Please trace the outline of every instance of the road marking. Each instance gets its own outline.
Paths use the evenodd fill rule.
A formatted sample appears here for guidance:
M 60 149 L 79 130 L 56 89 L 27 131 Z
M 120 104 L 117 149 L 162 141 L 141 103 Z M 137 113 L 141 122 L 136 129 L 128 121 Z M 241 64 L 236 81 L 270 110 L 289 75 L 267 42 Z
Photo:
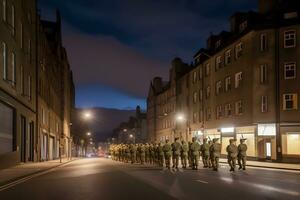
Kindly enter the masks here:
M 208 184 L 208 182 L 201 180 L 196 180 L 196 181 L 204 184 Z
M 30 176 L 25 177 L 9 183 L 0 187 L 0 192 L 6 190 L 19 184 L 23 183 L 36 177 L 38 177 L 51 172 L 57 170 L 57 169 L 68 165 L 72 163 L 70 162 L 66 162 L 68 163 L 65 163 L 56 167 L 54 167 L 50 169 L 46 170 L 42 172 L 37 172 L 37 173 Z

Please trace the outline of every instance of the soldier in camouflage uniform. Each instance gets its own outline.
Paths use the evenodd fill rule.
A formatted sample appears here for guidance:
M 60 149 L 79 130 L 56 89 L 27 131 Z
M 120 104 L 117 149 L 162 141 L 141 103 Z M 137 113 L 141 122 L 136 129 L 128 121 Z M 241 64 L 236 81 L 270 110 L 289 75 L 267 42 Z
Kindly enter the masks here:
M 191 148 L 192 142 L 188 142 L 189 149 L 188 154 L 189 167 L 193 168 L 192 167 L 192 152 Z
M 131 144 L 130 147 L 131 158 L 131 162 L 132 164 L 136 163 L 136 153 L 137 149 L 135 144 Z
M 153 143 L 151 144 L 149 150 L 150 148 L 150 164 L 155 164 L 156 160 L 155 156 L 156 158 L 156 151 L 155 153 L 156 147 L 156 143 Z
M 189 148 L 188 144 L 184 141 L 182 141 L 181 152 L 181 160 L 183 168 L 185 169 L 187 168 L 187 164 L 188 156 Z
M 231 139 L 229 140 L 230 144 L 226 147 L 228 148 L 226 148 L 227 154 L 228 163 L 230 167 L 230 171 L 235 171 L 237 157 L 238 153 L 238 149 L 235 143 L 236 143 L 236 139 Z
M 175 138 L 175 142 L 173 144 L 172 149 L 173 153 L 172 151 L 173 155 L 173 168 L 179 169 L 178 168 L 179 163 L 179 159 L 181 152 L 181 143 L 179 142 L 179 138 Z
M 141 144 L 140 149 L 141 164 L 144 165 L 145 163 L 146 152 L 145 145 Z
M 141 164 L 141 144 L 137 144 L 137 162 Z
M 210 153 L 209 152 L 210 145 L 207 142 L 207 138 L 204 138 L 203 140 L 203 144 L 201 146 L 201 152 L 202 160 L 204 168 L 208 168 L 209 166 Z
M 238 158 L 239 170 L 241 169 L 246 170 L 246 165 L 247 155 L 246 151 L 247 153 L 247 145 L 245 144 L 245 140 L 247 139 L 242 138 L 241 140 L 240 138 L 240 143 L 238 147 Z
M 219 164 L 219 160 L 221 152 L 221 145 L 222 144 L 218 143 L 219 138 L 215 138 L 214 137 L 213 142 L 210 148 L 210 153 L 212 165 L 214 171 L 218 171 Z
M 212 168 L 212 164 L 211 160 L 213 159 L 211 159 L 210 150 L 209 152 L 208 165 L 209 168 Z M 212 142 L 210 139 L 208 142 L 209 146 L 209 150 L 212 144 Z
M 149 145 L 147 142 L 145 145 L 144 143 L 145 153 L 145 163 L 149 163 L 150 152 L 149 149 Z
M 166 139 L 166 142 L 163 147 L 164 156 L 166 165 L 167 168 L 170 169 L 170 165 L 172 154 L 172 148 L 170 143 L 168 139 Z
M 164 156 L 163 145 L 161 141 L 158 145 L 157 149 L 158 155 L 158 162 L 160 167 L 163 167 L 164 165 Z
M 199 156 L 200 150 L 200 145 L 197 141 L 197 139 L 195 136 L 192 140 L 192 143 L 190 149 L 191 147 L 192 155 L 192 169 L 197 170 L 198 170 L 199 158 L 200 154 Z

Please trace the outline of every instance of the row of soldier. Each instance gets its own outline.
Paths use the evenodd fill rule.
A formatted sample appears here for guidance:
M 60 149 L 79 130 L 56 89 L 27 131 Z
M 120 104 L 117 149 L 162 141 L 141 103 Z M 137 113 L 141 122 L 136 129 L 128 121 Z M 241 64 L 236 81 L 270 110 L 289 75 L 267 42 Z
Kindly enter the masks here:
M 165 143 L 159 142 L 161 143 L 131 144 L 114 144 L 110 146 L 110 150 L 113 160 L 129 163 L 151 164 L 155 164 L 162 167 L 165 165 L 169 169 L 171 169 L 171 161 L 173 164 L 172 168 L 178 169 L 179 164 L 179 160 L 181 160 L 182 167 L 185 169 L 189 165 L 192 169 L 197 170 L 198 168 L 200 156 L 202 157 L 203 167 L 206 168 L 211 168 L 216 171 L 219 169 L 219 159 L 221 155 L 221 145 L 218 138 L 215 138 L 211 141 L 205 138 L 200 146 L 196 138 L 192 138 L 192 142 L 188 143 L 184 141 L 180 142 L 179 138 L 175 138 L 175 142 L 171 144 L 168 138 Z M 241 139 L 239 144 L 237 147 L 235 139 L 231 139 L 229 144 L 226 149 L 227 153 L 228 163 L 230 167 L 230 171 L 234 171 L 236 166 L 236 162 L 238 159 L 239 169 L 246 170 L 246 156 L 247 146 L 245 143 L 245 139 Z

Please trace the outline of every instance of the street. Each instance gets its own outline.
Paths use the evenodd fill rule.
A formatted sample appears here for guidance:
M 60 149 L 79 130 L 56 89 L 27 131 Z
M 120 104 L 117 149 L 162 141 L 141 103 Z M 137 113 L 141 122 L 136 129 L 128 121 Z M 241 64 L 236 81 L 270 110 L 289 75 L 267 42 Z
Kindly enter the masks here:
M 300 198 L 300 172 L 277 170 L 271 170 L 256 168 L 250 168 L 246 171 L 238 171 L 234 173 L 229 173 L 227 165 L 222 165 L 218 173 L 208 169 L 201 169 L 197 171 L 187 170 L 172 171 L 164 170 L 156 167 L 135 165 L 121 163 L 102 158 L 85 159 L 77 160 L 48 173 L 31 179 L 25 182 L 0 192 L 0 200 L 26 199 L 35 200 L 50 200 L 54 199 L 71 200 L 130 199 L 198 199 L 204 198 L 211 199 L 247 199 L 251 200 L 256 199 L 280 199 L 287 200 Z

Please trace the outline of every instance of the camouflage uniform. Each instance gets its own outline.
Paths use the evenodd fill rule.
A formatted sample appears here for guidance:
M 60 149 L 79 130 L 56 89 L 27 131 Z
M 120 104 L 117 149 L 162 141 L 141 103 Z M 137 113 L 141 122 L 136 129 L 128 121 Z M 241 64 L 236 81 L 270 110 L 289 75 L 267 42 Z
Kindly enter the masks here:
M 236 140 L 234 139 L 230 139 L 230 143 L 227 147 L 226 149 L 227 153 L 227 155 L 228 163 L 230 167 L 230 171 L 235 171 L 236 163 L 237 158 L 238 150 L 237 146 L 235 144 Z
M 176 138 L 174 143 L 173 144 L 172 148 L 173 154 L 173 168 L 174 168 L 178 169 L 179 161 L 179 159 L 181 151 L 181 144 L 178 140 L 180 139 Z
M 190 148 L 191 148 L 192 154 L 192 169 L 198 170 L 196 169 L 198 169 L 199 159 L 200 145 L 196 140 L 196 138 L 193 138 L 193 141 Z
M 181 152 L 181 159 L 182 165 L 184 169 L 187 167 L 187 163 L 188 157 L 189 148 L 188 144 L 184 141 L 182 141 Z
M 167 168 L 170 169 L 170 165 L 172 154 L 172 148 L 170 142 L 169 144 L 169 140 L 166 140 L 166 143 L 163 147 L 164 156 L 166 165 Z
M 164 157 L 163 144 L 161 143 L 160 142 L 157 149 L 158 153 L 158 161 L 159 159 L 158 163 L 159 161 L 159 166 L 163 167 L 164 165 Z
M 202 160 L 204 168 L 210 167 L 209 166 L 209 161 L 210 155 L 209 150 L 210 146 L 207 142 L 207 139 L 203 139 L 203 144 L 201 146 L 201 150 Z
M 239 169 L 241 169 L 246 170 L 246 166 L 247 154 L 246 155 L 247 149 L 247 145 L 245 144 L 244 143 L 246 139 L 240 139 L 240 143 L 238 147 L 238 159 Z
M 217 138 L 214 138 L 213 141 L 213 143 L 210 148 L 210 153 L 211 159 L 213 170 L 218 171 L 219 164 L 219 160 L 221 152 L 221 144 L 216 142 L 220 139 Z

